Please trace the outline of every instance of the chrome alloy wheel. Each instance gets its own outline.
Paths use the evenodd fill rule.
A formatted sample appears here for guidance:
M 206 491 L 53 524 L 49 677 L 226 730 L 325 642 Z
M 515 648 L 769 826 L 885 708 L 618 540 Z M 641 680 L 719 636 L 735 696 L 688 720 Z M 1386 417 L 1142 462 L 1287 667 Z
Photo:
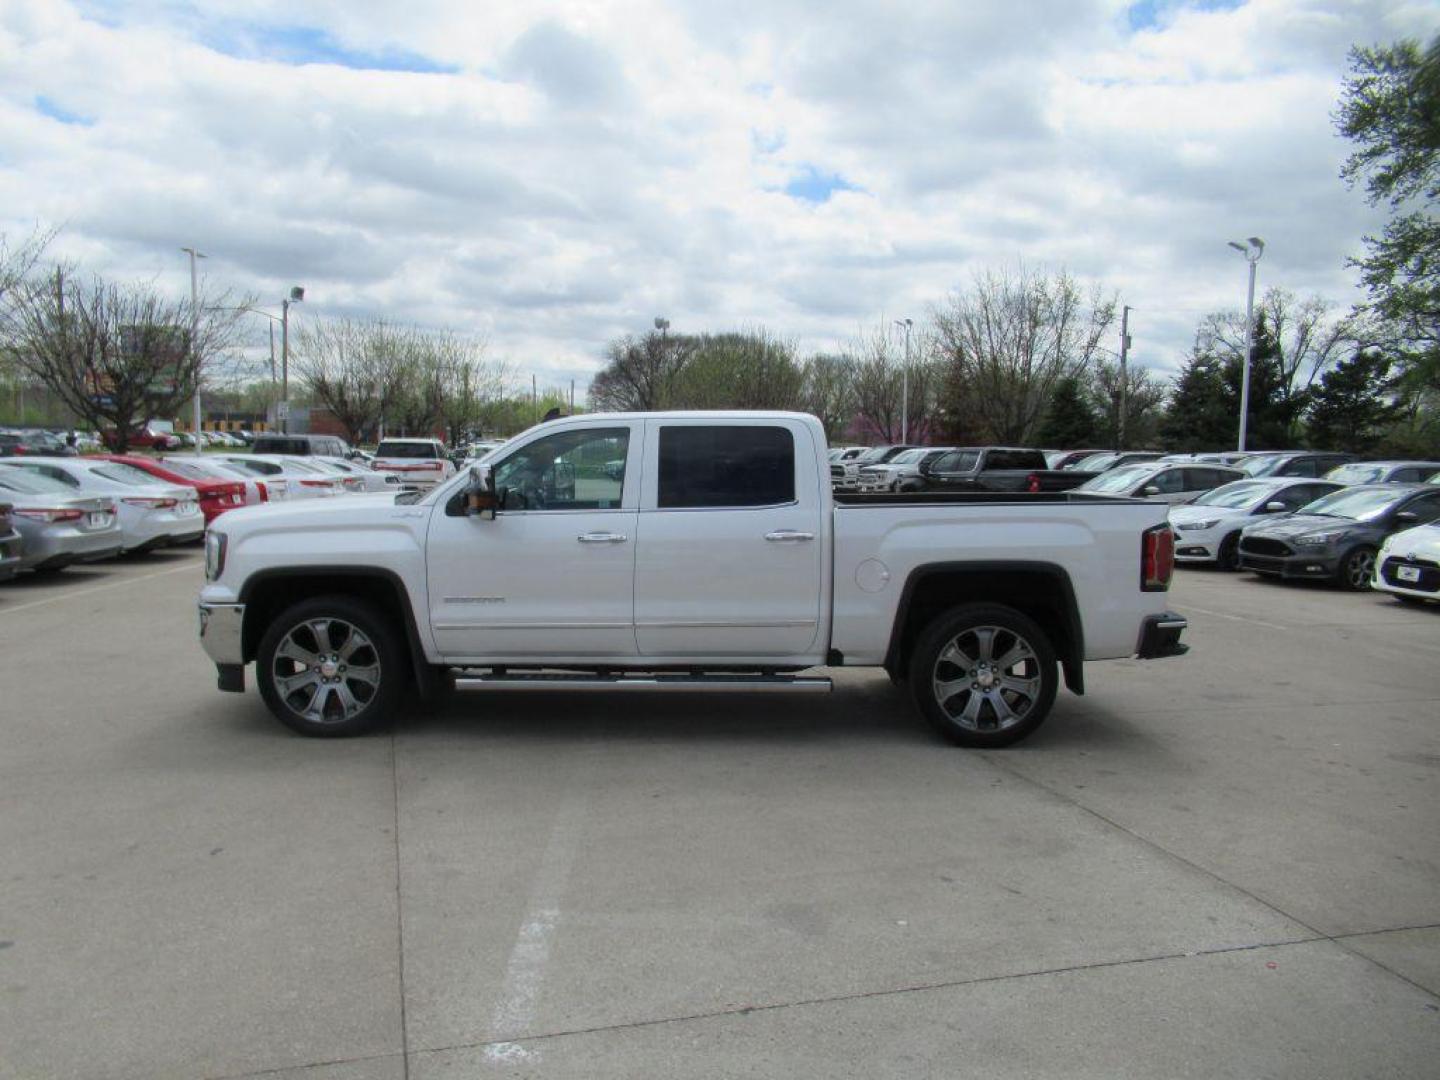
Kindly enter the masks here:
M 370 639 L 353 624 L 338 618 L 316 618 L 297 624 L 284 637 L 275 652 L 272 672 L 276 690 L 287 708 L 307 720 L 317 723 L 335 723 L 352 718 L 372 701 L 380 687 L 381 669 L 379 655 Z
M 973 732 L 1004 731 L 1022 722 L 1034 708 L 1042 691 L 1041 664 L 1033 646 L 1011 629 L 997 626 L 979 626 L 968 628 L 950 641 L 940 652 L 933 669 L 932 682 L 935 700 L 953 722 Z
M 1364 590 L 1369 588 L 1374 572 L 1376 560 L 1375 552 L 1362 548 L 1351 553 L 1346 559 L 1344 569 L 1345 581 L 1352 590 Z

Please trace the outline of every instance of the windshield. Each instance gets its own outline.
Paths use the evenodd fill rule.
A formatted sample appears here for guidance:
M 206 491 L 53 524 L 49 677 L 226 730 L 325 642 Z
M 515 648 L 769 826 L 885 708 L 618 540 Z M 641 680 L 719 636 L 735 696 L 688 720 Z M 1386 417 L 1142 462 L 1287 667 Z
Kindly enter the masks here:
M 1282 455 L 1263 455 L 1247 459 L 1240 467 L 1247 476 L 1256 477 L 1262 477 L 1272 475 L 1284 465 L 1290 459 Z
M 437 459 L 440 455 L 438 449 L 435 444 L 426 442 L 415 443 L 407 442 L 385 441 L 380 444 L 376 452 L 376 457 L 412 459 Z
M 154 484 L 159 482 L 157 478 L 136 467 L 121 463 L 106 463 L 108 464 L 93 467 L 93 473 L 116 482 L 133 486 Z
M 914 463 L 920 460 L 926 452 L 923 448 L 905 451 L 891 460 L 890 464 L 897 465 Z
M 1324 475 L 1326 479 L 1332 480 L 1351 485 L 1374 483 L 1383 480 L 1387 467 L 1380 465 L 1356 464 L 1340 465 Z
M 1301 508 L 1299 513 L 1338 517 L 1358 521 L 1371 521 L 1382 515 L 1404 497 L 1404 493 L 1398 493 L 1393 490 L 1370 488 L 1361 489 L 1347 488 L 1319 498 Z
M 1102 471 L 1107 468 L 1117 460 L 1119 455 L 1113 452 L 1102 452 L 1085 457 L 1068 467 L 1078 471 Z
M 879 447 L 867 451 L 855 459 L 858 464 L 875 463 L 880 462 L 889 451 L 889 447 Z
M 67 485 L 50 477 L 27 470 L 16 468 L 7 468 L 0 471 L 0 486 L 6 489 L 29 494 L 58 493 L 73 494 L 72 489 Z
M 1261 499 L 1272 490 L 1271 485 L 1247 481 L 1235 481 L 1213 489 L 1194 499 L 1191 505 L 1202 505 L 1233 509 L 1245 509 Z
M 1111 492 L 1127 491 L 1153 473 L 1152 468 L 1127 466 L 1114 469 L 1091 478 L 1078 486 L 1075 491 Z

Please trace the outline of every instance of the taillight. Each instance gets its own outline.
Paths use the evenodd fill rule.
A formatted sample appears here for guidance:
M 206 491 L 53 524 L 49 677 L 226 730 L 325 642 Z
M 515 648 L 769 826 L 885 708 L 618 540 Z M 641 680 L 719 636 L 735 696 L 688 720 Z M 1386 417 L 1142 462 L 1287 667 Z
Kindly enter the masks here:
M 1033 473 L 1028 477 L 1027 484 L 1027 491 L 1030 493 L 1039 493 L 1041 489 L 1040 480 L 1038 475 Z
M 47 523 L 78 521 L 84 517 L 84 511 L 72 509 L 17 508 L 12 511 L 16 516 Z
M 1175 545 L 1173 533 L 1168 524 L 1156 526 L 1146 530 L 1142 536 L 1142 592 L 1167 591 L 1173 574 Z
M 270 497 L 266 483 L 262 481 L 255 481 L 256 486 L 259 496 L 259 500 L 262 504 L 268 502 Z
M 178 503 L 178 499 L 155 497 L 126 497 L 121 500 L 129 505 L 151 509 L 166 509 L 175 507 Z

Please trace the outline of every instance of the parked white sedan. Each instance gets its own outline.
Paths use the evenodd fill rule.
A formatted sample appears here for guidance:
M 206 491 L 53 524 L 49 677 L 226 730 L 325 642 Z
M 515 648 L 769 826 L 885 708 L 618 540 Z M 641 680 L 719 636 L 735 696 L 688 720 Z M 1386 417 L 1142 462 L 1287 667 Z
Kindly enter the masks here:
M 1395 533 L 1385 540 L 1376 559 L 1371 587 L 1376 590 L 1388 592 L 1407 603 L 1422 603 L 1427 600 L 1440 600 L 1440 523 L 1432 522 Z
M 268 480 L 272 478 L 286 481 L 290 498 L 306 498 L 329 497 L 344 493 L 345 487 L 339 476 L 326 470 L 305 463 L 303 459 L 282 455 L 256 454 L 237 454 L 233 455 L 217 455 L 223 462 L 244 470 L 252 475 Z
M 1175 533 L 1175 557 L 1177 564 L 1215 563 L 1221 570 L 1238 570 L 1238 544 L 1241 530 L 1262 515 L 1294 513 L 1309 502 L 1344 486 L 1338 482 L 1299 477 L 1282 477 L 1240 480 L 1223 485 L 1203 494 L 1187 505 L 1172 507 L 1168 516 Z
M 224 461 L 217 460 L 214 455 L 199 457 L 192 455 L 163 456 L 160 461 L 167 467 L 188 478 L 207 480 L 239 481 L 245 484 L 245 505 L 250 506 L 286 500 L 289 496 L 288 482 L 282 478 L 262 478 L 250 471 Z
M 194 488 L 162 482 L 144 471 L 122 463 L 105 460 L 58 457 L 27 457 L 5 460 L 3 465 L 54 478 L 80 494 L 108 497 L 114 502 L 122 534 L 122 552 L 133 552 L 197 540 L 204 534 L 204 521 Z

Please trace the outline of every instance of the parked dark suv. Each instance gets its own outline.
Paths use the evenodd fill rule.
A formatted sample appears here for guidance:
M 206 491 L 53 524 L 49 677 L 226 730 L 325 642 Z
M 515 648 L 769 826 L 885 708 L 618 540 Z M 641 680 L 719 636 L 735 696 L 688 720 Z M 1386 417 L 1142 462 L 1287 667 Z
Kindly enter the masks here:
M 255 436 L 251 449 L 254 453 L 308 456 L 347 457 L 351 450 L 343 439 L 332 435 L 294 434 L 262 434 Z

